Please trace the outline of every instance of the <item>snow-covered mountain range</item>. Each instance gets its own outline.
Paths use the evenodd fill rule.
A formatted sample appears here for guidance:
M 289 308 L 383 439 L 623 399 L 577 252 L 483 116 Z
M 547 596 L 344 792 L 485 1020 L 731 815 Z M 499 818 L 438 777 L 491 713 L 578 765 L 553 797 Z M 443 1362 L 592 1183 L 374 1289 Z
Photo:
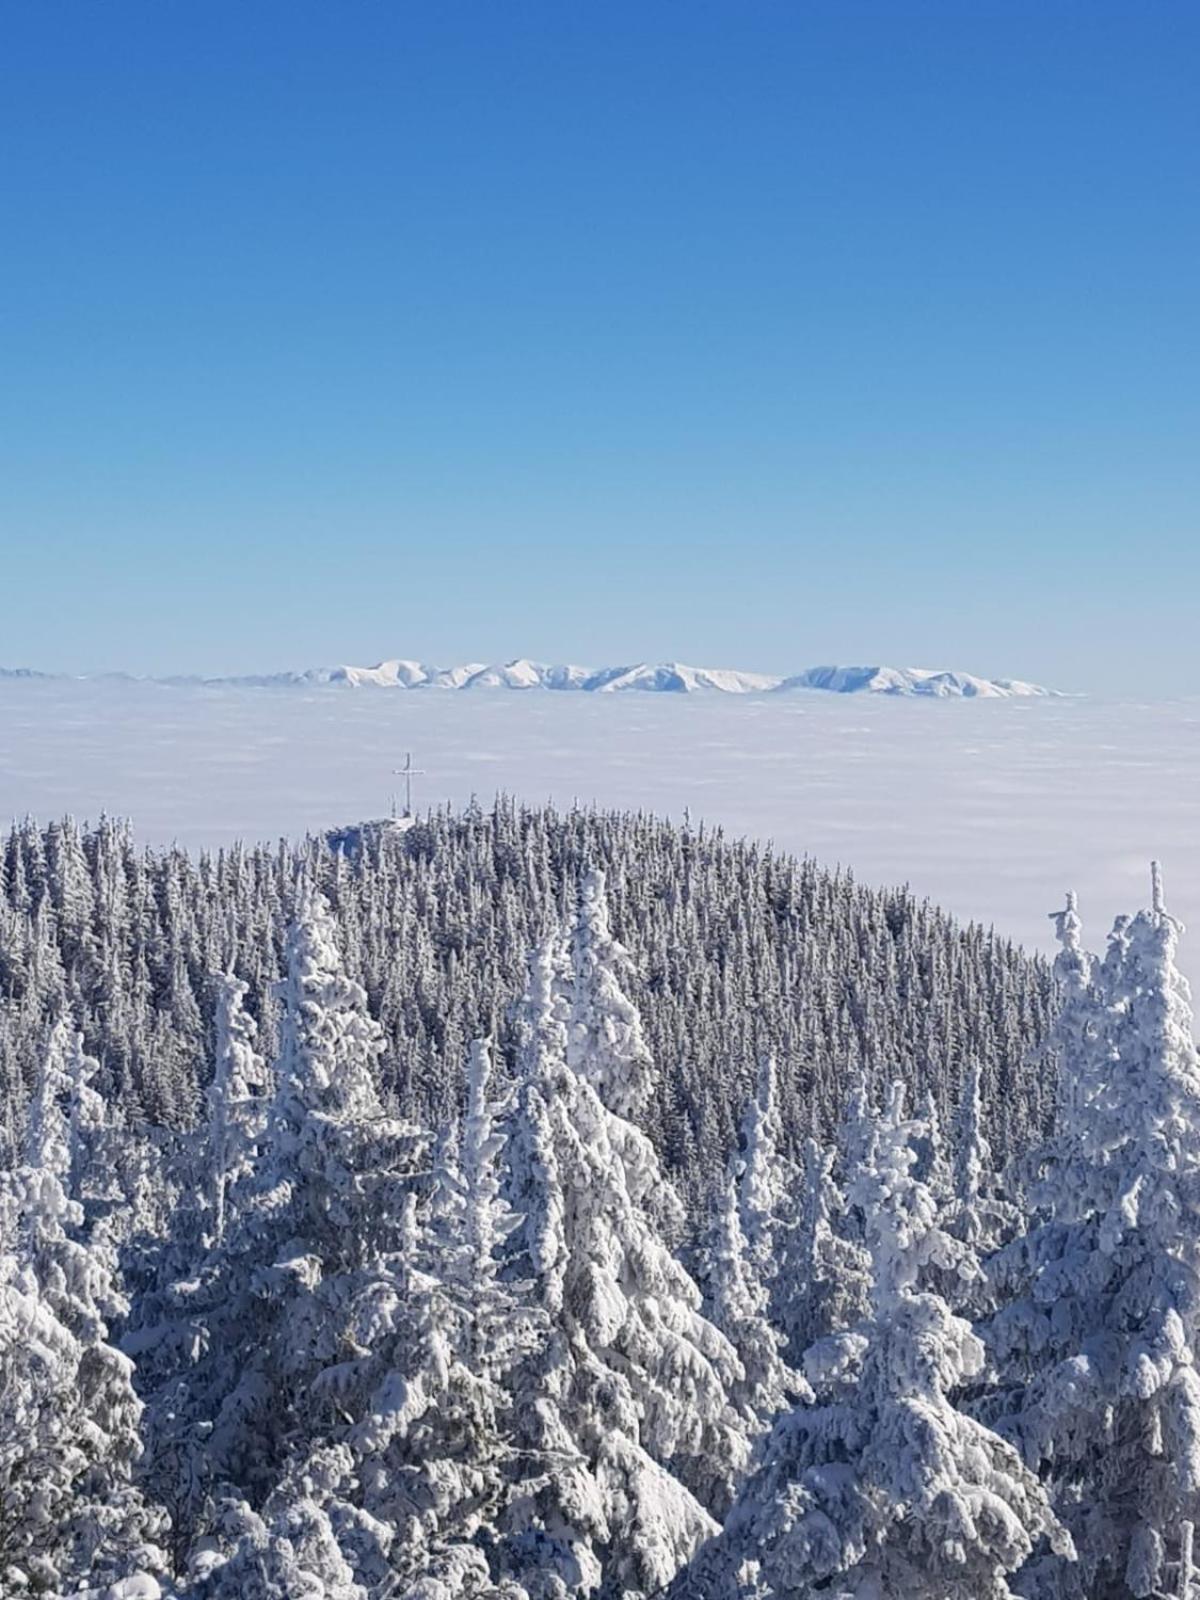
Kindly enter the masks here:
M 782 689 L 818 689 L 841 693 L 867 693 L 945 698 L 998 698 L 1059 697 L 1060 691 L 1017 679 L 988 679 L 958 671 L 908 667 L 870 666 L 818 666 L 784 680 L 777 686 Z
M 779 688 L 784 680 L 760 674 L 690 666 L 675 662 L 594 668 L 573 664 L 546 664 L 522 658 L 501 665 L 471 664 L 444 669 L 408 660 L 386 661 L 374 667 L 360 668 L 347 666 L 301 675 L 305 680 L 386 687 L 471 689 L 484 688 L 567 690 L 610 693 L 629 690 L 686 693 L 707 689 L 727 693 L 758 693 Z
M 943 698 L 1002 698 L 1055 696 L 1057 691 L 1016 679 L 989 679 L 962 672 L 911 667 L 822 665 L 781 677 L 735 670 L 699 667 L 673 662 L 592 668 L 574 664 L 548 664 L 520 658 L 501 664 L 470 663 L 444 668 L 415 660 L 398 658 L 363 667 L 347 665 L 283 673 L 219 678 L 175 677 L 153 680 L 165 683 L 274 687 L 335 685 L 392 689 L 472 689 L 545 690 L 611 693 L 629 691 L 684 693 L 707 691 L 729 694 L 756 694 L 804 690 Z M 23 669 L 0 669 L 0 678 L 39 678 L 56 676 Z

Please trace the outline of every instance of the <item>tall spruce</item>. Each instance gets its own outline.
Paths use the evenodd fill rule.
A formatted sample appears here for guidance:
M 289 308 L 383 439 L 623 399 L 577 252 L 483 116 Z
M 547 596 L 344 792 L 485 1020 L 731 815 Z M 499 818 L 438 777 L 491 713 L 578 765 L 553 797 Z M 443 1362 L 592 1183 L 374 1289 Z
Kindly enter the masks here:
M 580 922 L 573 936 L 575 986 L 568 1000 L 554 980 L 554 940 L 548 937 L 534 954 L 521 1028 L 528 1042 L 511 1146 L 513 1207 L 524 1219 L 512 1237 L 513 1269 L 528 1276 L 545 1331 L 514 1379 L 514 1415 L 523 1470 L 508 1515 L 508 1563 L 534 1600 L 595 1594 L 609 1600 L 653 1594 L 665 1584 L 716 1526 L 704 1503 L 719 1505 L 748 1451 L 748 1429 L 731 1404 L 730 1389 L 743 1373 L 731 1344 L 701 1313 L 699 1290 L 672 1254 L 661 1230 L 678 1224 L 681 1209 L 647 1137 L 611 1107 L 639 1101 L 650 1074 L 611 947 L 597 932 L 608 924 L 597 875 L 589 874 L 581 893 Z
M 1151 908 L 1119 920 L 1104 963 L 1083 960 L 1073 898 L 1059 922 L 1064 1010 L 1058 1031 L 1066 1082 L 1059 1133 L 1045 1152 L 1042 1182 L 1033 1195 L 1046 1217 L 1001 1253 L 992 1270 L 1005 1303 L 991 1325 L 990 1340 L 1009 1383 L 1010 1410 L 1003 1421 L 1030 1463 L 1049 1471 L 1080 1550 L 1078 1577 L 1049 1568 L 1037 1575 L 1041 1594 L 1099 1600 L 1144 1600 L 1161 1593 L 1179 1559 L 1183 1528 L 1200 1514 L 1200 1382 L 1196 1370 L 1200 1307 L 1200 1069 L 1192 1036 L 1188 988 L 1175 963 L 1181 926 L 1166 910 L 1156 867 Z
M 1012 1600 L 1009 1576 L 1023 1565 L 1041 1534 L 1066 1553 L 1070 1543 L 1053 1516 L 1041 1486 L 1008 1443 L 954 1407 L 953 1391 L 983 1367 L 983 1349 L 968 1324 L 917 1283 L 929 1264 L 950 1267 L 959 1251 L 936 1226 L 937 1204 L 927 1186 L 914 1177 L 915 1141 L 928 1136 L 924 1124 L 904 1120 L 902 1086 L 896 1085 L 874 1132 L 854 1196 L 865 1215 L 872 1268 L 871 1305 L 866 1319 L 850 1332 L 831 1336 L 810 1349 L 805 1362 L 818 1402 L 798 1407 L 778 1423 L 718 1536 L 669 1590 L 672 1600 L 782 1600 L 828 1593 L 849 1600 Z
M 21 1166 L 0 1179 L 0 1572 L 7 1592 L 58 1595 L 99 1577 L 113 1584 L 140 1579 L 146 1594 L 154 1594 L 166 1560 L 157 1545 L 164 1521 L 144 1500 L 133 1479 L 140 1452 L 141 1404 L 133 1389 L 131 1364 L 110 1342 L 110 1322 L 128 1309 L 118 1284 L 115 1252 L 99 1231 L 89 1228 L 71 1177 L 80 1168 L 83 1130 L 96 1131 L 97 1108 L 89 1087 L 98 1067 L 69 1023 L 61 1019 L 50 1032 L 29 1114 Z

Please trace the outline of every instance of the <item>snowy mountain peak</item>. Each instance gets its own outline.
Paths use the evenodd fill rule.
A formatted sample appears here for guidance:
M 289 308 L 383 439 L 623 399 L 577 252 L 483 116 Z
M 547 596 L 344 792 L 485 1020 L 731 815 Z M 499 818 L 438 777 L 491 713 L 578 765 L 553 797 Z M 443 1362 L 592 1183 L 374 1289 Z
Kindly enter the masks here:
M 603 692 L 616 692 L 634 689 L 655 692 L 688 693 L 707 689 L 727 693 L 749 693 L 770 691 L 779 686 L 779 680 L 768 676 L 722 669 L 695 667 L 675 662 L 657 664 L 642 663 L 633 666 L 600 669 L 582 684 L 585 689 Z
M 603 693 L 634 691 L 682 694 L 707 691 L 729 694 L 754 694 L 799 690 L 942 698 L 1001 698 L 1050 696 L 1056 691 L 1016 679 L 988 679 L 962 672 L 911 667 L 867 666 L 818 666 L 784 677 L 736 670 L 700 667 L 673 661 L 592 668 L 574 664 L 549 665 L 521 657 L 500 665 L 471 664 L 444 670 L 412 661 L 388 661 L 369 668 L 344 667 L 301 675 L 305 680 L 401 688 L 430 687 L 461 689 L 496 688 L 523 690 L 538 688 Z
M 254 687 L 316 687 L 335 685 L 353 688 L 470 690 L 485 689 L 574 691 L 609 694 L 629 691 L 684 694 L 703 692 L 744 695 L 804 691 L 938 698 L 1003 698 L 1055 696 L 1057 691 L 1016 679 L 989 679 L 958 671 L 888 666 L 817 666 L 783 677 L 730 669 L 701 667 L 672 661 L 595 668 L 571 663 L 550 664 L 520 657 L 501 664 L 471 662 L 446 668 L 409 658 L 390 658 L 371 666 L 344 665 L 280 673 L 211 678 L 177 676 L 153 680 L 167 684 Z M 0 669 L 0 678 L 46 678 L 56 676 L 22 669 Z M 121 678 L 121 674 L 102 674 L 104 678 Z
M 328 681 L 346 683 L 354 687 L 365 685 L 408 688 L 427 682 L 436 669 L 414 660 L 396 659 L 381 662 L 377 666 L 364 668 L 344 666 L 333 669 L 328 676 Z
M 1053 696 L 1057 692 L 1038 685 L 1014 679 L 987 679 L 961 672 L 911 667 L 899 668 L 884 666 L 818 666 L 784 680 L 778 685 L 782 689 L 818 689 L 841 693 L 866 693 L 944 698 L 1004 698 Z

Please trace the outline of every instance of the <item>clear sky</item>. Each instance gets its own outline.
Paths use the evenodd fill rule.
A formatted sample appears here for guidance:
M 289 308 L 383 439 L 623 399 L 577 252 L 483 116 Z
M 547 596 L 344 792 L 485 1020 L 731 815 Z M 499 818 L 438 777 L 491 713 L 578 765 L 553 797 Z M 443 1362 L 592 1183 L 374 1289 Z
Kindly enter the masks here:
M 782 671 L 825 660 L 887 660 L 1041 678 L 1069 688 L 1145 687 L 1200 666 L 1200 9 L 1193 0 L 945 0 L 727 0 L 480 0 L 8 0 L 0 9 L 0 664 L 76 670 L 251 670 L 407 654 L 442 661 L 526 654 L 597 662 L 659 657 Z

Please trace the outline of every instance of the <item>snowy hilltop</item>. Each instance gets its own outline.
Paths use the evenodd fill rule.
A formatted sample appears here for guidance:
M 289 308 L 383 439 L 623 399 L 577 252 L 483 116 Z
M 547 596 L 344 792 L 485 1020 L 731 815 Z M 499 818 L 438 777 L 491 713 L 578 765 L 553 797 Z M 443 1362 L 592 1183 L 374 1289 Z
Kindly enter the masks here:
M 848 694 L 868 693 L 902 697 L 957 698 L 1017 698 L 1058 696 L 1058 691 L 1016 679 L 989 679 L 963 672 L 913 667 L 822 665 L 783 676 L 665 662 L 593 668 L 576 664 L 548 664 L 520 657 L 500 665 L 474 662 L 444 668 L 413 659 L 395 658 L 370 666 L 341 665 L 286 672 L 222 677 L 174 676 L 151 680 L 168 684 L 252 687 L 307 687 L 331 685 L 359 688 L 465 690 L 469 689 L 546 690 L 610 693 L 629 691 L 684 694 L 703 691 L 744 695 L 811 690 Z M 0 669 L 0 677 L 45 679 L 56 675 L 21 669 Z M 120 679 L 123 674 L 103 674 L 105 678 Z
M 652 891 L 666 840 L 633 818 L 629 872 L 557 858 L 538 819 L 500 811 L 466 875 L 427 839 L 411 857 L 416 893 L 404 895 L 399 857 L 234 849 L 204 863 L 188 895 L 188 862 L 140 860 L 111 821 L 85 841 L 70 823 L 10 839 L 0 901 L 15 993 L 0 1023 L 34 1068 L 0 1079 L 0 1588 L 5 1600 L 857 1600 L 1197 1600 L 1195 1537 L 1200 1505 L 1200 1077 L 1190 998 L 1157 866 L 1147 909 L 1117 919 L 1102 957 L 1087 952 L 1074 894 L 1053 917 L 1058 943 L 1048 1052 L 1025 1053 L 1041 1085 L 1036 1126 L 1011 1120 L 1014 1081 L 983 1030 L 959 1026 L 950 1008 L 980 941 L 970 929 L 963 964 L 926 960 L 910 914 L 839 878 L 805 901 L 760 853 L 770 895 L 716 874 L 720 981 L 688 989 L 698 1016 L 723 995 L 740 1009 L 758 1065 L 670 1092 L 654 1019 L 682 1009 L 617 934 L 669 909 L 701 961 L 708 839 L 678 833 L 673 900 Z M 875 919 L 854 929 L 876 991 L 917 1001 L 925 1093 L 886 1077 L 885 1015 L 837 958 L 786 967 L 812 990 L 836 1036 L 836 1072 L 813 1078 L 811 1031 L 763 1028 L 757 996 L 771 942 L 746 926 L 751 908 L 818 924 L 853 896 Z M 432 1048 L 456 1070 L 448 1092 L 423 1102 L 424 1062 L 377 1012 L 385 1001 L 433 1024 Z M 374 958 L 371 943 L 435 904 L 439 937 Z M 475 983 L 467 1033 L 445 1027 L 439 944 L 455 984 Z M 136 1033 L 147 1027 L 158 1106 L 131 1073 Z M 974 1016 L 1021 1027 L 1019 991 L 1000 1007 L 978 992 Z M 673 1179 L 670 1146 L 707 1174 L 693 1201 Z M 526 902 L 555 906 L 523 957 Z M 519 999 L 488 976 L 500 954 L 513 958 Z M 205 1069 L 190 1089 L 181 1066 L 197 1048 Z M 479 919 L 494 903 L 498 940 Z

